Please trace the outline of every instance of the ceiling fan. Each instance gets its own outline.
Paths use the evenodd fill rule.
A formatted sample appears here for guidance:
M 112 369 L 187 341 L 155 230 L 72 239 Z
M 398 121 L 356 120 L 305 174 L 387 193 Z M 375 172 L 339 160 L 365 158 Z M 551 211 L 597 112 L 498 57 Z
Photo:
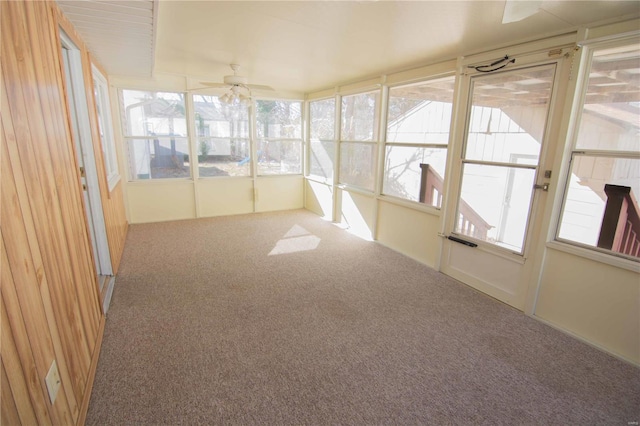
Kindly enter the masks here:
M 200 82 L 201 85 L 212 88 L 227 88 L 230 90 L 219 98 L 219 100 L 226 104 L 245 107 L 250 106 L 252 94 L 252 89 L 261 90 L 274 90 L 270 86 L 249 84 L 247 77 L 239 75 L 240 67 L 238 64 L 229 64 L 234 73 L 231 75 L 224 76 L 223 83 L 209 82 Z
M 230 64 L 230 66 L 233 71 L 233 75 L 228 75 L 223 77 L 223 83 L 209 82 L 201 82 L 200 84 L 207 87 L 218 88 L 222 88 L 227 87 L 233 89 L 234 88 L 241 88 L 249 90 L 275 90 L 269 86 L 263 85 L 248 84 L 248 78 L 239 74 L 240 70 L 240 65 L 236 64 Z

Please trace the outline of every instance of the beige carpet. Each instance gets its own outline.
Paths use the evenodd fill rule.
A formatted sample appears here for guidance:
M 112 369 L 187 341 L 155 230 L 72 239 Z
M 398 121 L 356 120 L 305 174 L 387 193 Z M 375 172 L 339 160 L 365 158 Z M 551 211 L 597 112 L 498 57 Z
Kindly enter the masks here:
M 304 210 L 131 226 L 108 317 L 87 423 L 92 425 L 201 424 L 290 425 L 352 424 L 357 425 L 388 424 L 625 424 L 640 420 L 640 370 L 587 346 L 445 276 L 376 243 L 364 241 Z

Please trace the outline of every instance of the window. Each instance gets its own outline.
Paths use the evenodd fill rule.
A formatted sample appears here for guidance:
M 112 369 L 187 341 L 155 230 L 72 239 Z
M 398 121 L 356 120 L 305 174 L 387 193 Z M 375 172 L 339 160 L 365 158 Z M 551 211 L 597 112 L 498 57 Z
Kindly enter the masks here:
M 249 111 L 248 106 L 237 105 L 232 108 L 227 104 L 221 102 L 217 96 L 193 95 L 199 177 L 203 178 L 219 176 L 251 176 L 249 129 Z
M 257 100 L 256 105 L 257 165 L 258 175 L 302 174 L 302 105 L 301 101 L 265 100 Z
M 455 76 L 445 78 L 404 86 L 394 87 L 389 90 L 383 188 L 383 194 L 430 205 L 436 207 L 441 207 L 449 131 L 451 120 Z
M 129 90 L 122 90 L 122 100 L 125 129 L 124 130 L 125 141 L 128 151 L 129 171 L 131 180 L 178 178 L 187 178 L 191 176 L 190 169 L 189 146 L 186 125 L 184 94 L 169 92 L 152 92 Z
M 339 179 L 340 183 L 362 188 L 370 191 L 374 191 L 376 167 L 378 132 L 378 112 L 379 92 L 374 92 L 352 95 L 342 97 L 341 131 L 340 136 L 340 170 Z
M 310 138 L 309 161 L 309 175 L 327 182 L 332 182 L 334 174 L 335 154 L 335 99 L 324 99 L 310 102 Z
M 116 152 L 108 91 L 108 85 L 106 79 L 95 66 L 92 66 L 92 73 L 93 77 L 95 101 L 96 105 L 99 129 L 104 162 L 109 191 L 113 189 L 120 179 Z
M 586 51 L 585 81 L 579 106 L 574 146 L 570 156 L 570 164 L 557 239 L 563 241 L 637 260 L 640 256 L 640 221 L 637 197 L 640 193 L 640 88 L 637 82 L 640 71 L 640 49 L 638 41 L 634 39 L 634 43 L 599 45 Z

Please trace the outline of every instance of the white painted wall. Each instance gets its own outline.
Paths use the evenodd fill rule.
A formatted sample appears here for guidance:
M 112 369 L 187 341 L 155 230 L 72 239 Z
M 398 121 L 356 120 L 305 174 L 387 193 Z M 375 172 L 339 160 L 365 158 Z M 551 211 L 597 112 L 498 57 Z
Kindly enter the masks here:
M 298 175 L 292 176 L 274 176 L 259 178 L 255 180 L 256 196 L 256 212 L 265 212 L 270 211 L 299 209 L 304 207 L 303 184 L 303 177 Z
M 536 316 L 593 344 L 632 362 L 640 365 L 640 278 L 637 272 L 630 271 L 564 252 L 552 249 L 547 249 L 535 312 Z
M 328 220 L 332 220 L 333 216 L 333 190 L 331 185 L 307 179 L 305 179 L 305 198 L 304 207 Z
M 385 201 L 379 199 L 377 223 L 377 241 L 384 245 L 389 247 L 433 268 L 436 268 L 440 247 L 440 237 L 438 237 L 439 221 L 439 215 Z
M 250 178 L 216 178 L 212 179 L 201 179 L 196 186 L 199 211 L 199 217 L 205 217 L 229 215 L 252 213 L 254 208 L 253 203 L 253 180 Z
M 196 217 L 194 188 L 193 181 L 187 180 L 162 181 L 130 182 L 125 183 L 127 188 L 125 201 L 128 206 L 130 223 L 158 222 L 193 218 Z
M 376 201 L 372 194 L 368 194 L 344 189 L 337 189 L 337 205 L 339 217 L 337 222 L 350 232 L 363 238 L 369 240 L 373 238 L 375 226 L 375 205 Z

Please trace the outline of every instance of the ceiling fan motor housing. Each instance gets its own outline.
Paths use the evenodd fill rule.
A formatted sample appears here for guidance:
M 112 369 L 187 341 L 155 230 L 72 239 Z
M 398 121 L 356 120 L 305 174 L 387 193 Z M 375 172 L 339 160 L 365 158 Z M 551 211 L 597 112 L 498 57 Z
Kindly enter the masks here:
M 224 83 L 230 85 L 245 85 L 249 82 L 248 81 L 247 77 L 235 75 L 230 75 L 232 76 L 225 76 L 224 79 Z

